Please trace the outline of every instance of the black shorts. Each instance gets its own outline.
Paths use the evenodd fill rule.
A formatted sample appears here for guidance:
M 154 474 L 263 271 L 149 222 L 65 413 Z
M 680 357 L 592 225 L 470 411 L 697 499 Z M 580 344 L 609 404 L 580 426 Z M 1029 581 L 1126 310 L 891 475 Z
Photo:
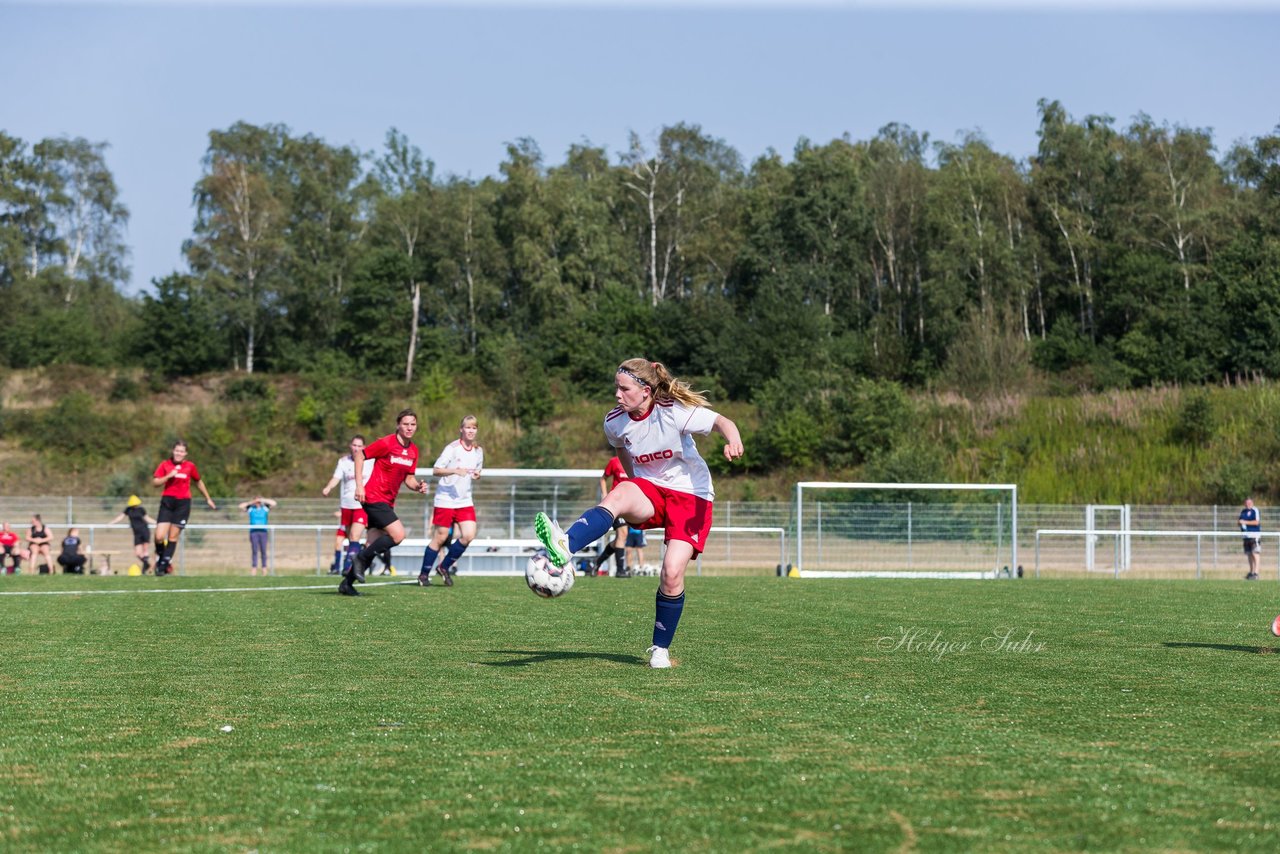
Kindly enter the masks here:
M 398 521 L 398 517 L 391 504 L 378 502 L 362 504 L 368 518 L 367 527 L 373 529 L 379 529 L 385 531 L 387 527 Z
M 150 543 L 150 531 L 148 527 L 144 525 L 142 526 L 132 526 L 133 540 L 134 546 Z
M 615 517 L 611 527 L 616 530 L 626 527 L 628 523 L 625 519 L 619 516 L 620 517 Z
M 189 518 L 191 506 L 191 499 L 180 499 L 165 495 L 161 500 L 157 520 L 158 524 L 168 523 L 176 526 L 180 529 L 184 529 Z
M 1260 552 L 1260 540 L 1249 538 L 1243 539 L 1243 550 L 1245 554 L 1251 554 L 1256 552 Z

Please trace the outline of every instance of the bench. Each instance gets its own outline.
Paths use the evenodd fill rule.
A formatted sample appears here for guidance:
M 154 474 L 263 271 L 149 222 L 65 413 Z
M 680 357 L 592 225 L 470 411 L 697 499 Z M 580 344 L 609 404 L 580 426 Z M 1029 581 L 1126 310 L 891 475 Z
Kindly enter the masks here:
M 86 572 L 89 574 L 108 575 L 113 574 L 111 563 L 113 556 L 121 554 L 121 552 L 109 550 L 100 550 L 94 549 L 87 552 Z M 95 563 L 100 561 L 101 565 L 95 570 Z

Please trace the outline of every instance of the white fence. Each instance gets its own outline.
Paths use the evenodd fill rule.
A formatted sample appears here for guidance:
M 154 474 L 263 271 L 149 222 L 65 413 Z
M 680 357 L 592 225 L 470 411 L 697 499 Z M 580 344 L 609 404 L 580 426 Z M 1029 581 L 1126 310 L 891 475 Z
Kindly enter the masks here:
M 1035 563 L 1036 531 L 1086 531 L 1087 506 L 1019 504 L 1017 533 L 1019 550 L 1029 577 L 1038 570 L 1039 577 L 1140 578 L 1242 578 L 1248 567 L 1239 543 L 1238 506 L 1129 506 L 1131 554 L 1126 569 L 1117 570 L 1114 522 L 1096 514 L 1093 570 L 1088 569 L 1085 534 L 1043 536 Z M 772 574 L 795 563 L 795 502 L 745 502 L 720 499 L 715 504 L 715 531 L 699 567 L 703 574 Z M 598 501 L 598 477 L 552 485 L 477 481 L 478 540 L 533 540 L 531 520 L 539 509 L 563 520 Z M 0 515 L 24 540 L 32 513 L 40 513 L 53 535 L 55 552 L 70 523 L 80 526 L 83 540 L 99 552 L 113 552 L 113 567 L 127 566 L 132 554 L 132 537 L 126 525 L 106 526 L 125 506 L 125 497 L 0 497 Z M 334 498 L 281 499 L 270 515 L 270 550 L 274 570 L 283 573 L 326 573 L 333 557 L 336 502 Z M 176 561 L 182 572 L 247 572 L 250 558 L 246 516 L 235 506 L 252 495 L 216 499 L 219 509 L 211 512 L 196 500 Z M 428 535 L 430 499 L 405 493 L 396 504 L 411 538 L 420 539 Z M 849 532 L 828 527 L 804 544 L 806 562 L 822 553 L 825 562 L 838 563 Z M 904 506 L 879 503 L 857 507 L 855 517 L 879 526 L 908 517 Z M 924 571 L 922 541 L 916 538 L 909 554 L 884 555 L 893 570 Z M 1264 576 L 1280 570 L 1280 543 L 1273 554 L 1270 539 L 1263 552 Z M 967 547 L 963 540 L 955 540 L 946 548 L 961 556 Z M 154 517 L 158 499 L 143 495 L 144 506 Z M 935 550 L 928 563 L 933 570 L 947 551 Z M 1264 533 L 1272 520 L 1267 506 L 1261 510 Z M 913 527 L 924 518 L 918 507 L 910 513 Z M 1164 531 L 1172 534 L 1138 537 L 1138 531 Z M 824 518 L 834 518 L 834 505 L 823 505 Z M 658 538 L 650 535 L 650 549 L 656 549 Z M 466 555 L 460 571 L 467 572 Z

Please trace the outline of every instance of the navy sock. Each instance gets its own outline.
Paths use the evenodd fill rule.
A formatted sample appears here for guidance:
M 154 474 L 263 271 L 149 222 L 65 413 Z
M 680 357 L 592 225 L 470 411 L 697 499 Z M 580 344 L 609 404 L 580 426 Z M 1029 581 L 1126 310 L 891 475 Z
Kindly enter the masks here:
M 344 570 L 350 568 L 351 562 L 355 555 L 359 553 L 361 547 L 358 542 L 348 544 L 345 555 L 342 561 L 341 569 Z
M 385 533 L 375 541 L 371 543 L 367 543 L 364 548 L 360 550 L 360 555 L 363 561 L 367 564 L 371 562 L 373 557 L 380 553 L 389 553 L 391 549 L 396 545 L 395 540 L 388 534 Z
M 442 573 L 447 572 L 452 567 L 467 548 L 460 540 L 455 540 L 450 544 L 440 568 Z
M 334 553 L 334 558 L 330 569 L 339 570 L 340 571 L 343 559 L 343 553 L 341 549 L 336 549 Z
M 670 597 L 664 594 L 659 587 L 656 597 L 655 606 L 655 621 L 651 645 L 664 648 L 670 648 L 684 606 L 685 596 L 683 590 L 678 597 Z
M 601 506 L 596 506 L 584 512 L 570 527 L 567 532 L 569 550 L 571 554 L 575 554 L 589 544 L 597 540 L 607 532 L 611 530 L 615 518 L 613 514 Z
M 424 551 L 420 569 L 420 573 L 430 573 L 438 557 L 438 550 L 428 546 Z

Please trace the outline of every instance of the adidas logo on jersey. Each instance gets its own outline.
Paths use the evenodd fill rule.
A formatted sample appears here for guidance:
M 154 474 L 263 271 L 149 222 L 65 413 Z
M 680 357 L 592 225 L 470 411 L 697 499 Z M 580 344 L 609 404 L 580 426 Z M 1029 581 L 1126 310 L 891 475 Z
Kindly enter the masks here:
M 674 451 L 670 449 L 646 454 L 639 455 L 633 458 L 636 463 L 646 463 L 662 459 L 670 459 L 674 457 Z

